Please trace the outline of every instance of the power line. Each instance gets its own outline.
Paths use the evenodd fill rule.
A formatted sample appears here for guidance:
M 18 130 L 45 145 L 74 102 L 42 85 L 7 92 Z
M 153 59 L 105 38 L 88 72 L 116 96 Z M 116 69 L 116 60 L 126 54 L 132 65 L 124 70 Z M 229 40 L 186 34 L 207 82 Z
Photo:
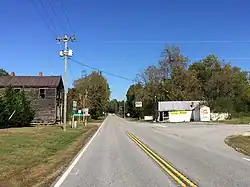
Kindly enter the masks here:
M 53 24 L 52 27 L 50 25 L 47 21 L 44 15 L 42 14 L 37 5 L 33 0 L 30 0 L 31 3 L 40 16 L 47 27 L 50 31 L 50 32 L 54 38 L 55 37 L 57 36 L 57 35 L 54 29 L 53 28 Z M 39 1 L 41 4 L 40 0 Z
M 122 76 L 115 74 L 105 71 L 99 69 L 86 64 L 70 58 L 69 60 L 70 60 L 78 64 L 93 70 L 104 73 L 108 75 L 116 77 L 122 79 L 129 81 L 135 82 L 135 80 Z
M 54 25 L 53 21 L 50 16 L 46 9 L 46 8 L 42 2 L 43 1 L 39 0 L 38 1 L 40 4 L 45 13 L 46 14 L 51 25 L 57 34 L 58 33 L 59 33 L 57 29 Z
M 65 19 L 69 27 L 70 32 L 73 34 L 74 34 L 73 30 L 71 25 L 66 11 L 64 7 L 62 2 L 60 1 L 62 0 L 59 0 L 59 2 L 61 6 Z
M 54 15 L 57 20 L 58 24 L 62 30 L 63 32 L 65 30 L 63 25 L 60 21 L 60 18 L 56 12 L 52 4 L 52 0 L 49 0 L 49 3 L 48 3 Z
M 110 41 L 105 41 L 105 43 L 118 44 L 163 44 L 167 43 L 182 44 L 191 44 L 208 43 L 250 43 L 250 40 L 218 40 L 204 40 L 182 41 L 169 41 L 165 40 L 155 41 L 147 41 L 125 40 L 112 40 Z

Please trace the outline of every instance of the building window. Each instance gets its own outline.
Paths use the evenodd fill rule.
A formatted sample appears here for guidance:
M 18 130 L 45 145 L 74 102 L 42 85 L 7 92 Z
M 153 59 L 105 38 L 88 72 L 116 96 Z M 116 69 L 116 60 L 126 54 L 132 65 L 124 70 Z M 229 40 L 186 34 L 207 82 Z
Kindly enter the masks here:
M 45 93 L 45 89 L 40 89 L 39 92 L 39 96 L 41 99 L 45 99 L 46 94 Z

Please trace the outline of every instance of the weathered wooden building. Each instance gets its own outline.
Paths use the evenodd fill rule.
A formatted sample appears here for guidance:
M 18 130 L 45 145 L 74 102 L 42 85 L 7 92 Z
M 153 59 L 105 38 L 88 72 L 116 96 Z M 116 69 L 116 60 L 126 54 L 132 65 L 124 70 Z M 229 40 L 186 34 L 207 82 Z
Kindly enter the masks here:
M 31 99 L 32 106 L 36 113 L 34 118 L 33 123 L 52 124 L 62 122 L 63 118 L 63 99 L 64 87 L 63 82 L 61 76 L 43 76 L 40 71 L 39 76 L 17 76 L 13 73 L 9 76 L 0 76 L 0 92 L 4 91 L 5 87 L 11 87 L 17 91 L 24 90 L 25 94 L 30 101 Z

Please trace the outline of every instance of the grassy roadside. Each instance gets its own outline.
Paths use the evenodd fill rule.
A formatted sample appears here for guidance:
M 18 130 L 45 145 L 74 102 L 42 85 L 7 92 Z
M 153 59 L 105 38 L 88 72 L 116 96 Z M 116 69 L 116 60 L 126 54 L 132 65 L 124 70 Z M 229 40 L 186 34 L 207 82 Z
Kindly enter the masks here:
M 248 115 L 247 117 L 243 117 L 235 118 L 230 119 L 221 121 L 213 121 L 216 123 L 232 124 L 236 124 L 234 125 L 241 124 L 250 124 L 250 118 Z
M 150 121 L 145 121 L 144 119 L 140 119 L 136 118 L 127 117 L 125 118 L 127 121 L 136 122 L 152 122 Z
M 250 136 L 237 135 L 234 135 L 226 137 L 225 142 L 225 143 L 233 148 L 239 152 L 240 152 L 246 155 L 250 156 Z
M 103 121 L 103 119 L 90 119 L 89 118 L 88 123 L 94 123 L 92 124 L 97 123 L 102 123 Z
M 99 127 L 96 125 L 90 124 L 86 127 L 82 126 L 77 129 L 72 129 L 68 128 L 66 133 L 59 127 L 51 126 L 47 126 L 23 128 L 4 129 L 0 130 L 0 185 L 4 185 L 13 187 L 46 186 L 53 182 L 56 178 L 65 168 L 76 154 L 96 131 Z

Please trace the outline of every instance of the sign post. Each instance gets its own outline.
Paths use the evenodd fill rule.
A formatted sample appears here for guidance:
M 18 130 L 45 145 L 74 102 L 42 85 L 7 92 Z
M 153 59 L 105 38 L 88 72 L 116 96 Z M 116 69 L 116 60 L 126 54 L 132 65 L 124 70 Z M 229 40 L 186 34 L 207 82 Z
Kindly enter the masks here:
M 71 125 L 73 129 L 75 125 L 75 114 L 77 110 L 77 101 L 73 101 L 72 114 L 73 114 L 72 117 L 72 125 Z
M 86 127 L 87 123 L 87 118 L 89 115 L 88 111 L 89 113 L 89 108 L 83 108 L 83 116 L 85 117 L 84 124 Z

